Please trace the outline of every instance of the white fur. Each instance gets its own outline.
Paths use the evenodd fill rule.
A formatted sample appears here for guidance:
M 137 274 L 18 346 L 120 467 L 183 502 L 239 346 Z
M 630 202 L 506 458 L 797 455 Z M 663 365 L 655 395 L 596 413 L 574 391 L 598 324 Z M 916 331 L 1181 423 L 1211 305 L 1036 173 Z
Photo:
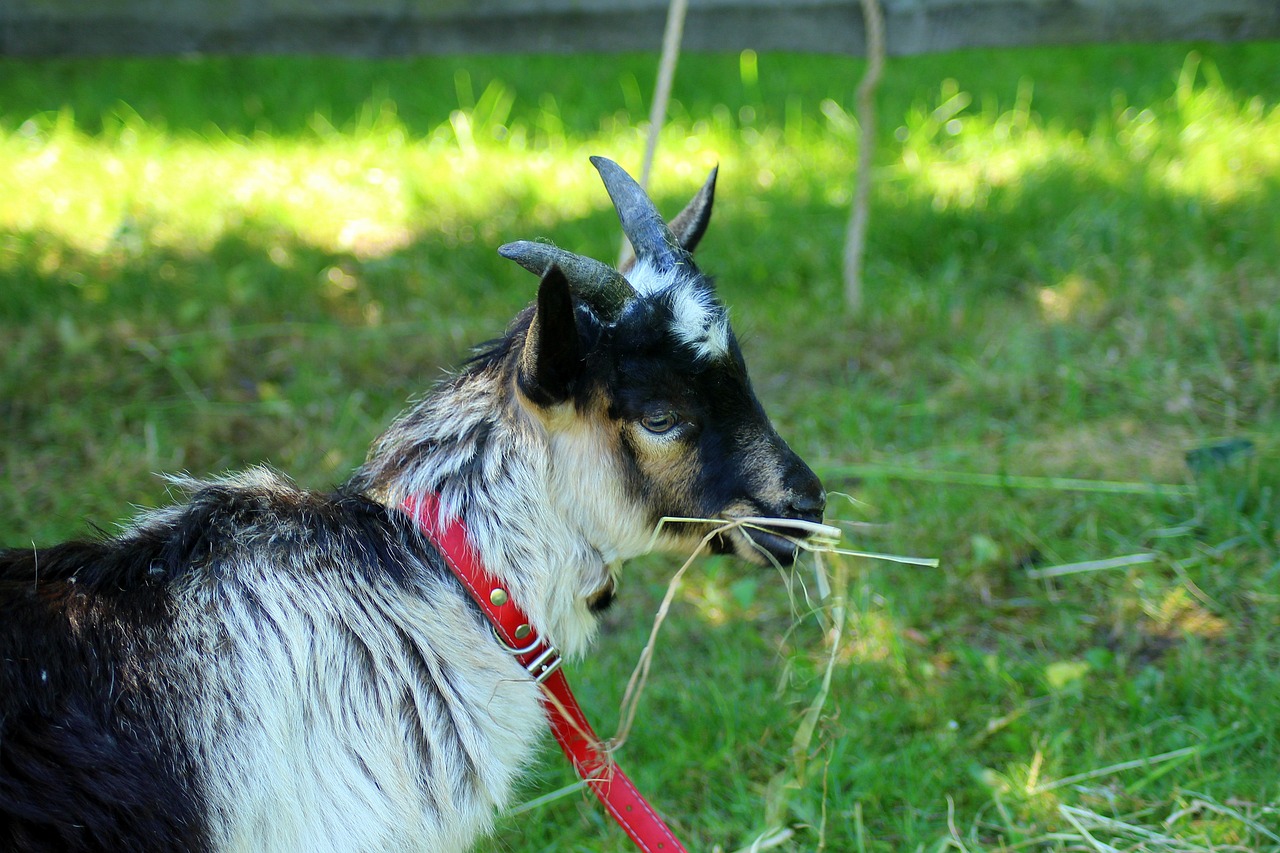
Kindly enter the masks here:
M 726 310 L 717 302 L 708 285 L 683 274 L 678 266 L 665 271 L 658 271 L 649 261 L 639 261 L 628 274 L 628 280 L 639 295 L 645 298 L 656 297 L 667 301 L 672 311 L 671 331 L 681 343 L 692 348 L 699 357 L 709 359 L 721 358 L 727 355 L 729 347 L 729 323 Z
M 408 496 L 429 491 L 439 493 L 445 517 L 463 516 L 471 541 L 490 572 L 504 581 L 540 632 L 570 658 L 582 655 L 595 635 L 596 621 L 587 608 L 590 594 L 606 584 L 612 562 L 644 551 L 649 531 L 642 527 L 645 511 L 623 493 L 614 449 L 602 446 L 603 437 L 570 415 L 551 428 L 523 408 L 495 376 L 469 378 L 464 394 L 440 393 L 423 404 L 410 428 L 416 442 L 428 441 L 442 448 L 393 482 L 378 498 L 396 506 Z M 485 423 L 493 424 L 482 447 L 468 440 Z M 393 426 L 388 441 L 402 444 L 406 437 Z
M 547 727 L 538 689 L 508 654 L 502 651 L 454 582 L 423 573 L 419 588 L 404 589 L 388 578 L 376 583 L 340 564 L 326 565 L 337 556 L 318 550 L 295 555 L 306 571 L 250 558 L 221 561 L 217 580 L 198 575 L 177 590 L 179 608 L 174 645 L 180 668 L 200 674 L 195 696 L 183 696 L 177 725 L 197 751 L 217 851 L 464 851 L 491 825 L 494 813 L 505 806 L 518 773 L 531 759 Z M 222 483 L 288 494 L 293 487 L 282 478 L 259 469 Z M 265 552 L 247 540 L 243 555 Z

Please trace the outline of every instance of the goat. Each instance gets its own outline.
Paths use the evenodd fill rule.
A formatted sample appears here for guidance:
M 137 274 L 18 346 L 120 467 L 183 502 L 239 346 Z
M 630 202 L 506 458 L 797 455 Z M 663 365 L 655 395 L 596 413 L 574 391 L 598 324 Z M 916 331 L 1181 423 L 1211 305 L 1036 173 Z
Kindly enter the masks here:
M 351 479 L 330 494 L 308 492 L 265 467 L 208 481 L 179 480 L 187 502 L 145 513 L 115 537 L 0 553 L 0 850 L 464 851 L 489 827 L 534 753 L 547 720 L 539 689 L 497 641 L 436 550 L 399 507 L 414 495 L 436 494 L 444 516 L 464 519 L 474 550 L 534 621 L 568 655 L 582 655 L 593 637 L 599 613 L 613 600 L 619 563 L 650 548 L 662 517 L 821 519 L 825 496 L 818 478 L 775 432 L 755 394 L 724 307 L 691 257 L 711 215 L 716 172 L 671 224 L 615 162 L 592 157 L 636 253 L 625 271 L 536 241 L 507 244 L 499 251 L 541 277 L 535 302 L 517 316 L 504 335 L 392 424 Z M 791 563 L 797 544 L 779 531 L 738 525 L 715 536 L 714 548 L 759 563 Z M 705 523 L 663 524 L 656 544 L 669 550 L 691 549 L 716 528 Z

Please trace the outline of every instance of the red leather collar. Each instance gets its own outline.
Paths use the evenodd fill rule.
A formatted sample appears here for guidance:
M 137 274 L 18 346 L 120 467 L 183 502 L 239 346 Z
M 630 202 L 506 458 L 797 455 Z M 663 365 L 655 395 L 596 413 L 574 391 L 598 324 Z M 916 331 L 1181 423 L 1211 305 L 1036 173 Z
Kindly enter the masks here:
M 586 719 L 560 667 L 560 652 L 541 637 L 524 612 L 511 598 L 509 590 L 487 571 L 469 544 L 464 524 L 457 518 L 441 526 L 439 499 L 433 494 L 406 497 L 402 507 L 414 519 L 491 622 L 497 639 L 542 687 L 551 730 L 580 778 L 584 780 L 635 844 L 646 853 L 688 853 L 685 848 L 609 755 Z

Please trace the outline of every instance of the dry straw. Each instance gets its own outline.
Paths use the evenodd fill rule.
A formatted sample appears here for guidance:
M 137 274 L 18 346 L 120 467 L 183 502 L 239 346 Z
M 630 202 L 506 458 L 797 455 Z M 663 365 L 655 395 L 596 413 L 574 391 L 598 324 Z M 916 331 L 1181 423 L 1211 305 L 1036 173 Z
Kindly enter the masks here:
M 916 566 L 938 567 L 938 560 L 892 555 L 842 547 L 843 530 L 831 525 L 800 520 L 759 517 L 740 517 L 733 520 L 667 517 L 658 521 L 650 545 L 655 545 L 665 527 L 672 524 L 695 524 L 711 526 L 671 579 L 654 618 L 650 633 L 629 679 L 621 704 L 616 733 L 603 748 L 611 756 L 623 747 L 630 734 L 651 669 L 657 639 L 685 574 L 716 538 L 740 530 L 759 530 L 786 538 L 802 550 L 814 555 L 813 565 L 819 601 L 811 611 L 821 619 L 826 632 L 828 651 L 821 685 L 805 709 L 792 740 L 789 766 L 780 769 L 768 785 L 765 807 L 766 828 L 736 853 L 754 853 L 778 847 L 792 839 L 796 831 L 785 823 L 792 795 L 810 785 L 815 769 L 811 760 L 813 741 L 821 723 L 846 630 L 848 571 L 842 557 L 868 558 Z M 512 815 L 526 812 L 580 791 L 588 782 L 578 782 L 524 803 L 507 812 Z M 825 849 L 825 814 L 818 828 L 818 850 Z M 781 571 L 782 567 L 761 547 L 760 552 Z M 825 793 L 827 764 L 822 764 L 822 779 Z M 827 561 L 831 561 L 833 572 L 828 571 Z
M 841 557 L 859 557 L 925 567 L 938 567 L 938 560 L 886 554 L 841 547 L 844 532 L 837 526 L 800 520 L 744 516 L 732 520 L 670 517 L 662 519 L 654 530 L 654 543 L 667 524 L 695 524 L 712 525 L 709 531 L 671 579 L 655 617 L 647 643 L 642 650 L 623 697 L 618 728 L 611 749 L 620 749 L 629 735 L 649 675 L 658 636 L 685 573 L 716 538 L 738 530 L 758 530 L 785 537 L 800 549 L 814 555 L 814 573 L 820 602 L 813 612 L 821 616 L 827 632 L 827 657 L 820 687 L 805 709 L 792 739 L 788 766 L 777 772 L 766 789 L 765 828 L 741 853 L 754 853 L 780 846 L 792 838 L 795 831 L 785 825 L 792 796 L 810 785 L 815 770 L 811 761 L 813 743 L 828 700 L 838 654 L 845 638 L 848 570 Z M 818 830 L 818 850 L 825 849 L 825 810 Z M 759 552 L 781 569 L 768 552 L 761 548 Z M 834 575 L 827 570 L 827 558 L 832 558 Z M 824 791 L 827 765 L 821 766 Z

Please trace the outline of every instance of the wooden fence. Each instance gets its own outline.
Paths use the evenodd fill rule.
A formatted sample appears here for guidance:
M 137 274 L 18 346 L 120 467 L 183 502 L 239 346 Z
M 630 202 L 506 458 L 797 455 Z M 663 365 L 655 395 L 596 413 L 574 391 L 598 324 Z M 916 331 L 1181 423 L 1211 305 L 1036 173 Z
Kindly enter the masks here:
M 660 45 L 668 0 L 0 0 L 0 55 L 32 57 L 52 56 L 214 54 L 327 54 L 361 56 L 512 52 L 594 52 L 653 51 Z M 1232 41 L 1280 38 L 1280 3 L 1275 0 L 883 0 L 887 53 L 905 55 L 978 47 L 1105 42 L 1203 40 Z M 865 42 L 858 0 L 690 0 L 683 45 L 685 51 L 789 51 L 861 54 Z

